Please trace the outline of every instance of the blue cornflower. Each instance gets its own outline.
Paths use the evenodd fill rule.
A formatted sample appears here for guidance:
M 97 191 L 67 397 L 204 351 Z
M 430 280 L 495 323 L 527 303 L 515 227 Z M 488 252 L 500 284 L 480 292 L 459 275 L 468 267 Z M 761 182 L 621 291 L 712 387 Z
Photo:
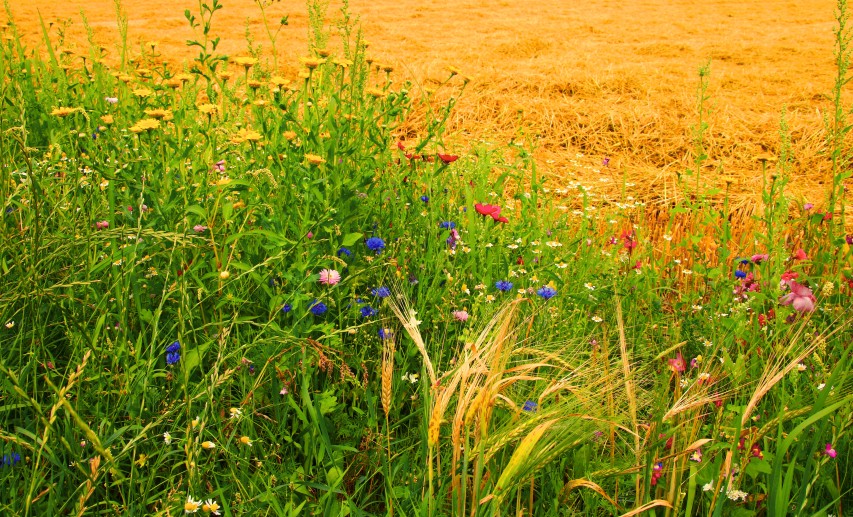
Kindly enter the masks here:
M 378 254 L 385 248 L 385 242 L 381 238 L 377 237 L 372 237 L 366 240 L 366 244 L 367 248 L 374 251 Z
M 536 412 L 539 405 L 531 400 L 527 400 L 524 404 L 522 410 L 528 412 Z
M 420 198 L 421 201 L 425 203 L 429 202 L 429 197 L 425 195 L 422 195 Z
M 310 312 L 316 316 L 320 316 L 324 314 L 328 309 L 326 305 L 322 302 L 316 301 L 318 300 L 313 300 L 310 305 Z
M 743 259 L 739 259 L 739 260 L 742 265 L 746 265 L 750 264 L 750 259 L 748 258 L 741 258 Z
M 289 303 L 285 303 L 281 309 L 281 312 L 287 314 L 285 313 L 289 313 L 292 309 L 292 305 Z
M 382 287 L 375 288 L 371 290 L 371 293 L 375 296 L 380 298 L 384 298 L 389 297 L 391 293 L 389 288 L 384 286 L 380 286 Z
M 500 280 L 495 283 L 495 287 L 500 291 L 502 292 L 506 292 L 510 291 L 513 287 L 513 283 L 505 280 Z
M 385 339 L 389 339 L 393 337 L 393 332 L 391 329 L 385 328 L 380 328 L 378 332 L 379 337 L 384 340 Z
M 167 365 L 172 365 L 176 363 L 180 360 L 180 346 L 179 341 L 175 341 L 169 345 L 166 349 L 166 361 Z
M 349 258 L 352 254 L 351 251 L 347 248 L 346 247 L 342 247 L 337 250 L 337 256 L 340 257 L 341 255 L 345 255 Z
M 544 286 L 537 290 L 537 294 L 541 297 L 547 300 L 557 295 L 557 290 L 549 286 Z
M 378 312 L 378 311 L 370 306 L 365 306 L 360 309 L 360 313 L 363 318 L 369 318 L 375 316 Z
M 455 222 L 451 221 L 444 221 L 439 224 L 439 228 L 451 230 L 455 228 L 456 226 Z
M 21 456 L 16 452 L 12 452 L 14 453 L 4 455 L 0 461 L 0 466 L 4 467 L 7 466 L 13 466 L 21 461 Z
M 737 269 L 734 274 L 736 278 L 741 279 L 745 278 L 747 275 L 748 274 L 744 271 Z

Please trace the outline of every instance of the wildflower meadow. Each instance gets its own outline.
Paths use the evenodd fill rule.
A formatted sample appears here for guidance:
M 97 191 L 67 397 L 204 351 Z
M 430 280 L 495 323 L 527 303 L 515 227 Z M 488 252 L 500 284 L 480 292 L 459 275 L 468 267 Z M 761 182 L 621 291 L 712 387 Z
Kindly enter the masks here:
M 128 23 L 115 0 L 120 39 L 110 56 L 90 38 L 88 48 L 71 50 L 46 27 L 39 47 L 25 46 L 8 0 L 0 47 L 0 384 L 0 515 L 449 516 L 543 515 L 838 516 L 853 512 L 853 372 L 853 227 L 850 222 L 851 152 L 847 98 L 851 50 L 846 1 L 837 5 L 835 61 L 834 111 L 825 116 L 825 157 L 832 174 L 808 204 L 787 189 L 795 162 L 785 108 L 779 105 L 779 145 L 753 162 L 762 204 L 742 226 L 708 162 L 707 90 L 713 65 L 697 63 L 696 120 L 690 127 L 692 164 L 678 174 L 681 197 L 661 208 L 627 195 L 605 201 L 591 184 L 542 174 L 520 126 L 518 139 L 497 145 L 473 140 L 464 146 L 447 136 L 448 120 L 474 78 L 452 65 L 435 86 L 399 80 L 395 67 L 376 60 L 347 1 L 334 11 L 323 1 L 308 1 L 309 40 L 294 75 L 250 43 L 241 55 L 223 55 L 215 31 L 220 0 L 203 0 L 183 17 L 194 33 L 195 60 L 172 66 L 127 43 Z M 604 155 L 593 157 L 598 169 L 614 167 Z

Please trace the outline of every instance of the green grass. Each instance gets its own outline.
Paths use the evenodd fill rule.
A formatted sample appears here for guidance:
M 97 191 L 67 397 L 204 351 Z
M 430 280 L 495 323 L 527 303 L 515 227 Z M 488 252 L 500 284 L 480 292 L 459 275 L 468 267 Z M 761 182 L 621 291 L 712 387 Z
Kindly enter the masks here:
M 58 51 L 45 30 L 46 57 L 23 47 L 12 24 L 0 52 L 0 197 L 3 203 L 0 246 L 0 438 L 3 457 L 0 513 L 7 515 L 179 515 L 190 500 L 215 500 L 224 515 L 619 515 L 642 508 L 655 515 L 838 515 L 851 504 L 851 304 L 853 252 L 841 218 L 811 213 L 784 194 L 789 155 L 764 165 L 766 207 L 746 252 L 768 258 L 734 257 L 727 204 L 718 205 L 697 174 L 684 174 L 696 195 L 671 209 L 665 232 L 688 227 L 671 238 L 646 219 L 643 203 L 597 204 L 590 186 L 544 180 L 521 144 L 448 150 L 444 141 L 447 116 L 468 82 L 452 70 L 434 94 L 392 81 L 392 73 L 367 62 L 360 33 L 345 8 L 336 38 L 320 30 L 326 5 L 311 5 L 312 45 L 303 75 L 284 83 L 261 54 L 244 62 L 219 55 L 209 33 L 219 3 L 205 4 L 186 17 L 199 34 L 199 57 L 184 69 L 107 66 L 94 46 L 86 57 Z M 708 69 L 701 69 L 699 123 L 694 129 L 697 170 L 701 169 Z M 834 135 L 837 176 L 828 195 L 843 208 L 846 150 Z M 402 125 L 416 114 L 425 120 L 417 137 L 402 138 Z M 799 286 L 814 293 L 814 311 L 806 294 L 793 307 L 780 302 Z M 318 282 L 324 268 L 341 273 L 336 286 Z M 568 208 L 554 193 L 579 199 Z M 344 37 L 339 50 L 320 48 Z

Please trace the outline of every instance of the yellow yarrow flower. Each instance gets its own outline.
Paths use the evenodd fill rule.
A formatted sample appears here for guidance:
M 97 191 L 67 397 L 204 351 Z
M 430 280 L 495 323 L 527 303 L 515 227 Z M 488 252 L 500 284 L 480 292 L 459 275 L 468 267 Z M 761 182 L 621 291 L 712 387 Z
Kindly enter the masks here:
M 198 105 L 198 109 L 201 113 L 209 116 L 215 114 L 218 110 L 217 106 L 209 103 Z
M 145 98 L 150 96 L 153 94 L 152 90 L 142 87 L 132 90 L 132 93 L 136 96 L 141 98 Z
M 262 140 L 262 135 L 256 131 L 248 128 L 242 128 L 231 138 L 231 143 L 235 144 L 239 144 L 247 141 L 252 142 L 256 142 Z
M 323 158 L 317 155 L 311 154 L 305 154 L 304 156 L 306 160 L 310 164 L 315 165 L 319 165 L 326 162 L 327 161 Z
M 236 57 L 232 59 L 232 62 L 240 66 L 243 66 L 247 70 L 258 63 L 258 61 L 256 58 L 248 56 L 242 56 L 240 57 Z
M 130 131 L 134 133 L 140 133 L 150 131 L 156 129 L 160 127 L 160 121 L 156 119 L 151 118 L 147 118 L 139 121 L 130 128 Z
M 51 113 L 52 116 L 56 116 L 62 118 L 66 117 L 72 114 L 84 111 L 80 108 L 66 107 L 58 107 L 53 109 Z
M 309 69 L 314 69 L 326 62 L 326 60 L 321 58 L 314 57 L 308 56 L 310 57 L 300 57 L 299 59 L 301 63 L 305 65 Z
M 147 109 L 143 111 L 148 117 L 159 120 L 173 120 L 173 115 L 170 109 Z

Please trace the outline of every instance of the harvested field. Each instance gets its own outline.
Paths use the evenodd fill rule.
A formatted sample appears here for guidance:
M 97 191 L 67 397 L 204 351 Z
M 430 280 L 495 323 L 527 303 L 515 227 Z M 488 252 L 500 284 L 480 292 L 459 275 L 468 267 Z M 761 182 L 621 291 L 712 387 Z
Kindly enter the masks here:
M 446 78 L 448 64 L 475 78 L 456 106 L 449 145 L 460 150 L 471 140 L 505 143 L 518 136 L 520 125 L 536 147 L 535 156 L 541 170 L 558 179 L 552 186 L 572 180 L 595 184 L 606 198 L 621 195 L 623 178 L 636 198 L 668 204 L 677 195 L 676 176 L 692 166 L 692 128 L 697 122 L 698 68 L 710 62 L 706 177 L 722 187 L 730 180 L 734 207 L 751 214 L 760 202 L 761 166 L 755 156 L 779 151 L 780 112 L 786 106 L 794 157 L 789 191 L 821 208 L 829 176 L 828 161 L 824 154 L 824 117 L 828 114 L 834 73 L 833 52 L 834 3 L 828 1 L 774 2 L 592 1 L 579 5 L 558 0 L 543 0 L 533 10 L 526 2 L 442 0 L 430 3 L 353 0 L 350 9 L 360 15 L 365 35 L 377 60 L 393 64 L 398 81 L 408 79 L 423 84 Z M 40 40 L 39 12 L 56 38 L 67 20 L 66 46 L 84 47 L 85 37 L 80 11 L 85 13 L 99 43 L 113 50 L 118 37 L 114 4 L 98 0 L 12 2 L 12 14 L 32 45 Z M 137 50 L 156 40 L 160 56 L 176 65 L 189 61 L 195 53 L 184 44 L 193 35 L 182 14 L 185 9 L 198 10 L 196 2 L 154 0 L 125 2 L 130 38 Z M 212 33 L 222 38 L 221 51 L 228 54 L 246 53 L 246 33 L 267 53 L 270 49 L 257 4 L 250 0 L 233 0 L 215 15 Z M 303 2 L 279 1 L 267 6 L 267 20 L 274 26 L 282 16 L 290 17 L 277 42 L 283 71 L 295 76 L 297 59 L 306 49 L 308 18 Z M 336 16 L 339 3 L 329 5 L 329 17 Z M 611 157 L 609 168 L 600 167 L 603 157 Z

